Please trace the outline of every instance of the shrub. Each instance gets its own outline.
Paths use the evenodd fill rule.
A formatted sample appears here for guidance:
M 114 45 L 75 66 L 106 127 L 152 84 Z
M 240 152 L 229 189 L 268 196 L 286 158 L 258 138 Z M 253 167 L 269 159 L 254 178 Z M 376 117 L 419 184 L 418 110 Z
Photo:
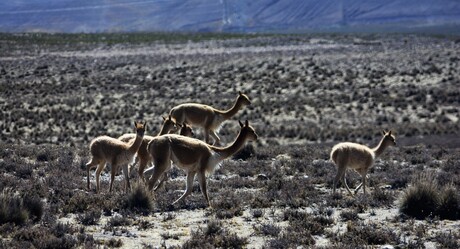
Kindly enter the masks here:
M 258 218 L 263 217 L 264 213 L 265 212 L 261 209 L 253 209 L 252 208 L 251 213 L 254 218 Z
M 231 191 L 226 191 L 221 192 L 223 193 L 219 196 L 216 196 L 215 201 L 213 201 L 213 209 L 214 209 L 216 213 L 216 217 L 220 219 L 227 219 L 232 218 L 235 216 L 240 216 L 243 214 L 243 210 L 241 206 L 241 201 L 235 193 Z
M 121 216 L 114 216 L 107 222 L 106 227 L 109 228 L 120 226 L 127 226 L 132 224 L 131 220 L 129 218 Z
M 370 204 L 371 204 L 372 207 L 378 207 L 383 206 L 388 207 L 392 205 L 394 201 L 395 198 L 394 193 L 390 192 L 392 191 L 383 190 L 377 187 L 372 191 L 371 196 L 372 200 Z
M 280 237 L 270 242 L 270 247 L 279 242 L 283 241 L 289 245 L 288 248 L 293 247 L 296 245 L 313 245 L 315 241 L 312 236 L 313 235 L 323 234 L 325 228 L 324 224 L 321 224 L 322 221 L 320 219 L 316 220 L 313 216 L 305 212 L 301 211 L 288 209 L 283 214 L 283 220 L 287 220 L 290 224 L 285 228 Z
M 226 229 L 222 227 L 222 223 L 218 221 L 212 220 L 208 222 L 208 223 L 206 228 L 199 228 L 195 231 L 192 231 L 191 238 L 182 245 L 182 248 L 243 248 L 248 242 L 247 238 L 239 236 L 235 234 L 230 232 Z
M 146 188 L 140 184 L 135 184 L 134 188 L 131 191 L 126 198 L 124 205 L 125 208 L 128 208 L 134 211 L 136 211 L 144 213 L 148 213 L 153 208 L 153 204 L 151 196 Z
M 23 204 L 23 200 L 18 194 L 14 193 L 11 189 L 7 188 L 8 189 L 4 189 L 0 195 L 0 224 L 11 222 L 20 225 L 24 224 L 29 218 L 29 213 Z
M 406 190 L 403 196 L 400 207 L 400 212 L 411 217 L 418 219 L 424 219 L 428 217 L 433 217 L 437 211 L 441 201 L 439 191 L 438 184 L 436 183 L 432 174 L 421 174 L 415 181 L 412 186 L 407 189 Z
M 272 248 L 295 248 L 299 246 L 310 246 L 315 244 L 315 241 L 311 234 L 309 230 L 301 227 L 293 227 L 289 226 L 283 231 L 279 237 L 271 240 L 267 241 L 265 247 Z
M 350 211 L 345 211 L 341 212 L 340 216 L 343 222 L 344 221 L 355 221 L 360 219 L 356 210 L 352 210 Z
M 33 220 L 34 221 L 39 221 L 43 215 L 44 209 L 42 200 L 37 196 L 36 195 L 32 195 L 26 194 L 23 198 L 23 204 L 25 209 L 28 210 L 30 216 Z
M 51 230 L 45 227 L 40 227 L 24 228 L 19 231 L 12 236 L 14 240 L 22 243 L 26 242 L 30 243 L 28 247 L 33 248 L 64 248 L 62 249 L 71 248 L 75 248 L 77 244 L 77 240 L 70 235 L 65 232 L 71 232 L 68 226 L 59 224 Z
M 82 224 L 83 225 L 94 225 L 98 224 L 99 221 L 101 216 L 101 212 L 99 210 L 95 210 L 93 209 L 81 214 L 80 213 L 77 217 L 78 222 Z
M 259 234 L 266 236 L 271 236 L 275 237 L 278 236 L 281 231 L 281 228 L 278 226 L 274 224 L 263 224 L 256 226 L 255 224 L 254 226 L 254 230 Z
M 90 197 L 87 193 L 80 192 L 76 192 L 70 199 L 66 199 L 66 202 L 63 207 L 63 211 L 65 214 L 70 213 L 80 213 L 86 211 L 91 205 L 91 201 L 93 200 L 94 202 L 94 199 Z
M 367 248 L 366 245 L 374 245 L 397 244 L 399 241 L 399 236 L 389 228 L 381 228 L 376 225 L 378 224 L 370 224 L 352 221 L 347 224 L 347 232 L 339 235 L 333 238 L 333 241 L 341 245 L 346 245 L 350 248 Z
M 440 202 L 439 207 L 437 211 L 437 213 L 441 219 L 445 219 L 454 220 L 460 219 L 460 197 L 457 190 L 456 190 L 454 186 L 450 185 L 443 188 L 442 191 L 440 198 Z
M 121 239 L 118 239 L 118 240 L 114 238 L 112 238 L 104 243 L 110 248 L 115 248 L 122 247 L 123 245 L 123 243 Z
M 460 248 L 460 242 L 459 244 L 460 238 L 460 234 L 451 232 L 449 233 L 438 233 L 435 237 L 436 242 L 437 242 L 440 244 L 440 248 L 451 249 L 455 249 Z

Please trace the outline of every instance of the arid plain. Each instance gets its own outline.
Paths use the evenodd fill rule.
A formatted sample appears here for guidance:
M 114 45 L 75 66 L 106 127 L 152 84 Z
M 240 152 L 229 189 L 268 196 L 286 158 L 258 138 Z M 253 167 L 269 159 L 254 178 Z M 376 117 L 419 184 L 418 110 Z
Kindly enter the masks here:
M 0 39 L 0 91 L 1 115 L 0 186 L 3 204 L 0 211 L 1 248 L 92 248 L 100 246 L 131 248 L 229 248 L 312 248 L 458 248 L 460 244 L 460 203 L 452 204 L 454 216 L 447 218 L 435 212 L 419 220 L 399 211 L 412 187 L 423 181 L 440 193 L 445 189 L 458 189 L 460 185 L 460 42 L 458 38 L 415 35 L 359 35 L 333 34 L 311 35 L 210 35 L 120 34 L 95 35 L 1 34 Z M 260 137 L 231 159 L 224 161 L 216 172 L 208 177 L 208 192 L 213 209 L 207 207 L 196 180 L 192 195 L 182 202 L 172 205 L 185 188 L 185 174 L 174 166 L 165 186 L 156 192 L 154 200 L 134 173 L 131 180 L 134 184 L 130 193 L 124 193 L 122 173 L 116 179 L 113 193 L 108 192 L 109 171 L 103 172 L 101 193 L 95 193 L 94 169 L 91 176 L 91 191 L 86 188 L 86 164 L 90 158 L 88 145 L 98 135 L 119 136 L 133 131 L 134 120 L 147 121 L 147 135 L 158 134 L 162 120 L 176 104 L 191 102 L 207 104 L 219 109 L 230 109 L 240 91 L 248 95 L 252 103 L 223 125 L 219 133 L 224 144 L 232 143 L 239 130 L 238 120 L 248 120 Z M 341 185 L 338 194 L 332 195 L 332 184 L 336 169 L 329 157 L 332 146 L 339 142 L 349 141 L 374 146 L 380 141 L 382 130 L 392 130 L 398 145 L 386 150 L 368 174 L 368 193 L 351 197 Z M 348 171 L 347 184 L 356 187 L 360 181 L 359 174 Z M 17 219 L 8 218 L 12 210 L 24 209 Z M 452 202 L 460 200 L 459 191 L 453 191 Z M 195 130 L 195 137 L 202 138 L 202 130 Z

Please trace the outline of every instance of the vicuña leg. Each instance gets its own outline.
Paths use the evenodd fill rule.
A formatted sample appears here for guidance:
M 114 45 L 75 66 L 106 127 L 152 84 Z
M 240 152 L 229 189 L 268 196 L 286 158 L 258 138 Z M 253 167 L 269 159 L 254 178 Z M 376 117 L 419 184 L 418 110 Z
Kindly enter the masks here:
M 166 172 L 163 172 L 161 179 L 159 183 L 154 189 L 154 191 L 157 191 L 169 177 L 167 172 L 169 170 L 164 171 Z
M 211 138 L 212 136 L 214 140 L 214 144 L 212 145 L 216 146 L 219 146 L 220 144 L 220 139 L 218 135 L 217 135 L 215 131 L 211 130 L 210 132 Z
M 333 183 L 334 185 L 333 191 L 335 194 L 336 188 L 336 187 L 339 181 L 343 183 L 345 186 L 347 190 L 350 194 L 350 195 L 354 195 L 353 194 L 348 185 L 345 178 L 346 176 L 346 167 L 344 167 L 339 164 L 338 165 L 338 171 Z
M 129 172 L 129 168 L 127 164 L 125 166 L 124 164 L 122 168 L 126 183 L 125 190 L 126 188 L 126 192 L 129 192 L 130 188 L 131 190 L 130 185 Z
M 168 159 L 160 160 L 155 160 L 154 166 L 153 168 L 149 168 L 145 173 L 148 171 L 153 170 L 152 175 L 148 181 L 148 187 L 149 191 L 151 191 L 157 182 L 167 169 L 171 167 L 171 162 L 168 157 Z M 149 174 L 151 173 L 149 172 L 148 172 Z
M 112 166 L 111 169 L 110 184 L 109 188 L 109 192 L 113 191 L 112 190 L 114 179 L 117 172 L 116 171 L 117 167 L 116 162 L 114 159 L 111 165 Z
M 96 192 L 99 193 L 100 187 L 100 176 L 104 168 L 105 168 L 106 162 L 100 162 L 96 170 L 96 174 L 95 172 L 96 178 Z
M 211 144 L 210 137 L 210 131 L 208 129 L 204 129 L 205 140 L 207 144 Z
M 349 193 L 349 194 L 353 196 L 354 195 L 350 189 L 346 181 L 346 173 L 344 173 L 342 177 L 343 181 L 344 184 L 346 188 Z
M 367 172 L 361 169 L 357 170 L 357 172 L 361 175 L 362 179 L 361 183 L 355 188 L 354 193 L 357 194 L 360 188 L 363 187 L 364 189 L 364 193 L 366 192 L 365 189 L 365 185 Z
M 133 163 L 132 161 L 132 164 L 128 167 L 130 168 L 129 172 L 132 172 L 134 171 L 136 164 L 138 164 L 140 160 L 139 157 L 140 156 L 135 156 L 135 159 Z M 132 174 L 134 173 L 130 173 Z
M 337 173 L 334 179 L 333 184 L 333 193 L 337 192 L 336 191 L 337 186 L 339 182 L 341 182 L 345 173 L 346 168 L 340 167 L 338 165 L 337 169 Z
M 198 180 L 200 184 L 200 188 L 203 195 L 209 207 L 210 205 L 211 207 L 209 200 L 207 192 L 206 178 L 205 171 L 202 171 L 197 174 Z
M 98 162 L 93 159 L 91 161 L 86 164 L 87 172 L 87 187 L 89 191 L 90 189 L 90 170 L 95 167 L 99 165 L 99 162 Z
M 143 158 L 142 158 L 138 161 L 140 161 L 139 164 L 138 174 L 140 179 L 145 182 L 144 171 L 147 165 L 148 161 L 149 160 L 147 160 Z
M 193 182 L 196 172 L 192 171 L 193 172 L 187 172 L 186 189 L 182 196 L 172 203 L 173 205 L 179 201 L 183 199 L 189 195 L 191 194 L 193 187 Z

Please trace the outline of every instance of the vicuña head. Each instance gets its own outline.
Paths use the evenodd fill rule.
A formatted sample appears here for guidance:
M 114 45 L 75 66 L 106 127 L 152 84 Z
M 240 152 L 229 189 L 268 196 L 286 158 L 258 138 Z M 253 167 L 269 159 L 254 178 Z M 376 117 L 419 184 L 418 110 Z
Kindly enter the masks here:
M 147 150 L 147 146 L 150 141 L 155 137 L 151 136 L 144 136 L 141 144 L 137 152 L 137 155 L 133 164 L 131 168 L 139 162 L 139 166 L 138 171 L 139 178 L 145 181 L 144 176 L 144 171 L 147 165 L 151 163 L 152 159 L 150 155 Z M 157 135 L 158 136 L 166 134 L 177 131 L 178 127 L 174 121 L 170 116 L 166 118 L 162 116 L 163 120 L 163 123 L 159 132 Z M 130 142 L 136 140 L 136 134 L 130 133 L 120 136 L 118 139 L 124 142 Z
M 187 103 L 176 106 L 171 109 L 170 114 L 176 121 L 177 123 L 181 123 L 186 122 L 193 127 L 199 127 L 203 128 L 205 135 L 205 142 L 211 143 L 209 136 L 211 136 L 214 140 L 215 145 L 220 145 L 220 139 L 216 133 L 224 121 L 225 121 L 231 118 L 241 109 L 245 106 L 251 104 L 251 102 L 248 97 L 248 96 L 240 92 L 239 92 L 234 105 L 230 109 L 226 110 L 219 110 L 212 107 L 208 105 L 199 104 L 195 103 Z
M 353 195 L 346 182 L 345 175 L 347 168 L 353 169 L 361 175 L 362 181 L 354 191 L 355 195 L 362 186 L 365 194 L 366 192 L 366 176 L 369 169 L 373 164 L 376 157 L 379 157 L 387 147 L 396 145 L 395 138 L 391 131 L 387 132 L 383 131 L 383 137 L 380 142 L 376 147 L 372 148 L 360 144 L 347 142 L 338 144 L 333 147 L 331 153 L 331 159 L 337 166 L 338 170 L 333 183 L 333 194 L 336 190 L 336 186 L 339 181 L 343 182 L 348 192 Z
M 177 125 L 181 127 L 180 130 L 179 134 L 183 136 L 191 137 L 195 136 L 194 135 L 192 128 L 189 126 L 184 122 L 181 126 L 180 124 Z
M 97 183 L 96 191 L 99 192 L 100 188 L 100 184 L 99 177 L 107 162 L 111 164 L 111 178 L 109 191 L 112 191 L 114 178 L 120 167 L 122 167 L 126 183 L 126 190 L 128 191 L 130 187 L 128 172 L 129 173 L 128 165 L 132 160 L 141 145 L 144 135 L 146 127 L 145 122 L 134 122 L 136 134 L 135 139 L 128 142 L 124 142 L 108 136 L 100 136 L 92 140 L 90 144 L 90 151 L 92 158 L 86 165 L 87 169 L 87 186 L 90 190 L 90 169 L 98 165 L 96 172 L 96 185 Z
M 210 145 L 200 140 L 183 136 L 170 134 L 154 138 L 148 145 L 148 150 L 152 157 L 154 164 L 152 176 L 148 181 L 148 185 L 150 190 L 152 189 L 163 174 L 166 171 L 171 167 L 171 161 L 186 172 L 186 189 L 183 195 L 172 204 L 174 204 L 183 199 L 191 193 L 194 178 L 197 174 L 201 190 L 205 198 L 206 202 L 210 205 L 207 192 L 206 183 L 206 174 L 213 172 L 216 166 L 225 159 L 230 157 L 241 149 L 244 145 L 246 141 L 255 141 L 258 137 L 252 126 L 246 120 L 245 124 L 240 122 L 241 129 L 236 139 L 231 145 L 222 148 Z

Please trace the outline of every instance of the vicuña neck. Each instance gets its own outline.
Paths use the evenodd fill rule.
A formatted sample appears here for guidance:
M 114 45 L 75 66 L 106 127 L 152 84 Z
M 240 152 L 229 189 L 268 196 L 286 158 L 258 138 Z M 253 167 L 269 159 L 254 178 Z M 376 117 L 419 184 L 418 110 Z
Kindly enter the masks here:
M 129 148 L 130 151 L 134 153 L 136 153 L 139 149 L 139 148 L 141 145 L 143 140 L 143 136 L 142 136 L 138 134 L 136 134 L 136 137 L 134 141 Z
M 384 144 L 384 141 L 383 143 L 385 137 L 383 137 L 379 143 L 374 149 L 373 147 L 374 154 L 375 152 L 376 157 L 379 157 L 385 150 L 388 146 L 389 145 Z
M 241 109 L 242 105 L 237 99 L 231 108 L 227 110 L 223 111 L 219 111 L 221 114 L 225 119 L 229 119 L 231 118 Z
M 222 148 L 220 147 L 211 146 L 211 149 L 219 154 L 222 158 L 222 160 L 230 157 L 239 151 L 244 145 L 246 141 L 246 139 L 240 132 L 237 137 L 235 141 L 230 145 Z
M 168 133 L 169 132 L 168 128 L 167 130 L 164 124 L 161 128 L 161 129 L 158 134 L 157 136 L 160 136 Z

